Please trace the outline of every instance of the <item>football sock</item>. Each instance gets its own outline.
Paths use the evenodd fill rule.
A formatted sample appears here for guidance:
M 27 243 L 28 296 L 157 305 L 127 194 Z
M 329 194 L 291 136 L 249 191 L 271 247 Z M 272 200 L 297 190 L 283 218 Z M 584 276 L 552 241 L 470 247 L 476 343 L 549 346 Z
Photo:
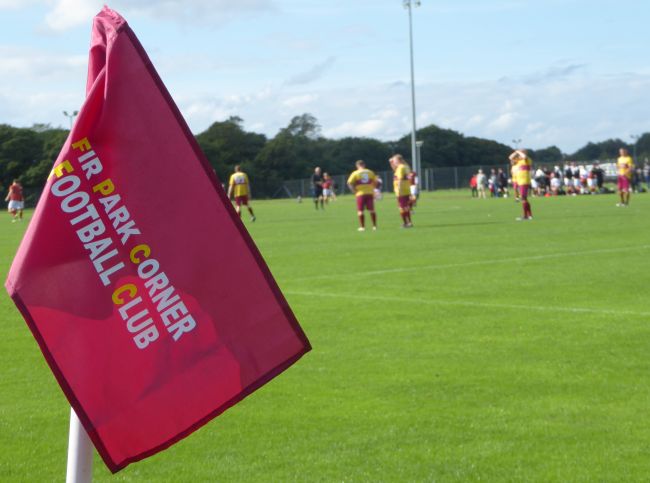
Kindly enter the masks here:
M 365 227 L 365 216 L 363 214 L 359 214 L 361 215 L 358 215 L 360 224 L 361 227 Z
M 371 212 L 371 218 L 373 226 L 376 226 L 376 214 L 375 212 Z

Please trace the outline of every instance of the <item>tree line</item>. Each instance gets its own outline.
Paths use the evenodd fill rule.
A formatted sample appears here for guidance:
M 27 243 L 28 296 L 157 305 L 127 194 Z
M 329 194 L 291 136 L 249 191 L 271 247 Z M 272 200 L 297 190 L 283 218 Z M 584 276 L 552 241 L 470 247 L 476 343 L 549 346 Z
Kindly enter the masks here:
M 364 159 L 371 170 L 387 170 L 386 160 L 394 153 L 401 153 L 410 159 L 410 133 L 397 140 L 386 142 L 364 137 L 347 137 L 339 139 L 329 139 L 321 135 L 321 128 L 316 118 L 308 113 L 295 117 L 272 138 L 243 129 L 243 119 L 235 116 L 214 123 L 195 137 L 220 179 L 226 182 L 235 164 L 240 164 L 254 182 L 256 197 L 271 197 L 278 191 L 284 180 L 309 177 L 317 165 L 332 174 L 351 172 L 355 160 Z M 0 124 L 0 189 L 4 194 L 14 178 L 19 178 L 32 199 L 40 192 L 55 160 L 68 135 L 68 130 L 37 124 L 29 128 L 19 128 Z M 421 151 L 422 168 L 456 166 L 489 166 L 505 163 L 513 147 L 490 140 L 467 136 L 452 130 L 430 125 L 417 131 L 418 140 L 424 141 Z M 531 157 L 539 164 L 559 164 L 565 159 L 580 161 L 616 158 L 620 147 L 627 147 L 632 153 L 635 147 L 638 158 L 650 156 L 650 132 L 639 137 L 636 147 L 619 139 L 611 139 L 596 143 L 589 143 L 572 154 L 562 153 L 557 146 L 531 151 Z

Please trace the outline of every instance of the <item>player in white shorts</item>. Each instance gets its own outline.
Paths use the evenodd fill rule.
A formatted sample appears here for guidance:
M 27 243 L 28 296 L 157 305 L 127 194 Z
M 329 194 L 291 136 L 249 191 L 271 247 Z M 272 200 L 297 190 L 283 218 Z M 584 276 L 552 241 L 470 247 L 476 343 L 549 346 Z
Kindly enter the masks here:
M 382 192 L 383 182 L 380 176 L 377 176 L 376 180 L 375 181 L 375 186 L 373 190 L 375 200 L 382 200 L 383 196 Z
M 9 191 L 5 199 L 8 203 L 8 211 L 12 216 L 12 222 L 22 221 L 23 217 L 24 204 L 23 191 L 22 187 L 19 181 L 15 179 L 12 184 L 9 188 Z

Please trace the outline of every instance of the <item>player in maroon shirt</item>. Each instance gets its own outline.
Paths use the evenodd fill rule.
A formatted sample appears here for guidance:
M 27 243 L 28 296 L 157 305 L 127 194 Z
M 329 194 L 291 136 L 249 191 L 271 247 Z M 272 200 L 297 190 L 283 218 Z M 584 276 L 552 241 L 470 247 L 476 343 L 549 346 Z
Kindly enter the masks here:
M 23 217 L 24 203 L 23 193 L 23 189 L 18 180 L 14 179 L 12 184 L 9 188 L 9 191 L 4 201 L 8 201 L 8 212 L 12 214 L 12 222 L 22 221 Z
M 409 182 L 410 190 L 410 196 L 409 200 L 411 209 L 412 210 L 416 207 L 417 201 L 419 197 L 419 185 L 418 187 L 419 179 L 417 174 L 415 171 L 411 171 L 407 176 Z

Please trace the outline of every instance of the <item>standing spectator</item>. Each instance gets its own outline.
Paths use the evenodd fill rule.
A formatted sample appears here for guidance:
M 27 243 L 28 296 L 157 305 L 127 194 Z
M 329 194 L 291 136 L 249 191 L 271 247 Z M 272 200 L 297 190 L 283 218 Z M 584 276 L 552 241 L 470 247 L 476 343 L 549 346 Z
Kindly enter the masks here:
M 575 195 L 573 181 L 573 172 L 572 168 L 570 164 L 565 164 L 564 179 L 564 181 L 568 195 Z
M 482 169 L 479 169 L 476 177 L 476 181 L 478 194 L 478 198 L 486 199 L 486 184 L 488 183 L 487 178 Z
M 592 169 L 587 170 L 587 181 L 588 193 L 591 194 L 596 194 L 597 192 L 597 180 L 596 175 L 594 171 L 594 167 L 592 165 Z
M 489 182 L 489 186 L 492 198 L 493 197 L 497 197 L 498 195 L 498 179 L 496 169 L 492 168 L 490 173 Z
M 411 171 L 408 175 L 410 194 L 410 203 L 411 209 L 412 211 L 415 207 L 419 198 L 419 179 L 418 175 L 415 171 Z
M 534 177 L 534 181 L 535 181 L 534 185 L 535 196 L 542 196 L 545 194 L 546 180 L 546 174 L 540 165 L 535 172 Z
M 373 191 L 374 193 L 374 199 L 377 200 L 382 200 L 383 198 L 383 192 L 382 194 L 383 186 L 383 181 L 381 177 L 377 175 L 375 182 L 375 186 Z
M 331 177 L 330 177 L 328 173 L 323 173 L 323 179 L 322 183 L 323 191 L 323 199 L 325 203 L 329 203 L 333 196 L 332 194 L 333 190 L 333 181 Z
M 323 186 L 323 178 L 320 167 L 316 167 L 312 176 L 311 179 L 315 209 L 319 210 L 318 209 L 320 203 L 320 209 L 324 209 Z
M 646 157 L 645 162 L 643 168 L 643 172 L 646 184 L 647 189 L 650 190 L 650 163 Z
M 23 189 L 18 179 L 14 179 L 12 184 L 10 185 L 8 193 L 5 199 L 8 203 L 8 211 L 12 216 L 12 223 L 23 220 L 24 200 L 23 193 Z
M 576 165 L 575 161 L 573 164 L 572 162 L 573 182 L 574 191 L 577 195 L 582 193 L 582 186 L 580 174 L 580 168 Z
M 604 170 L 600 167 L 599 163 L 596 162 L 593 166 L 592 168 L 592 172 L 596 179 L 596 184 L 598 194 L 603 192 L 604 180 Z
M 365 222 L 364 209 L 368 210 L 371 216 L 371 220 L 373 225 L 373 231 L 376 231 L 377 225 L 376 213 L 374 207 L 374 189 L 376 185 L 376 181 L 377 177 L 374 172 L 366 168 L 364 161 L 360 160 L 355 163 L 357 169 L 352 172 L 347 181 L 350 190 L 355 193 L 357 208 L 357 212 L 360 225 L 357 231 L 365 231 Z
M 497 173 L 498 185 L 499 192 L 502 197 L 507 198 L 509 194 L 508 191 L 508 180 L 507 176 L 502 168 L 499 168 Z
M 470 179 L 469 185 L 471 189 L 471 194 L 472 198 L 478 197 L 477 182 L 477 176 L 475 173 Z
M 562 193 L 561 192 L 561 188 L 562 184 L 560 177 L 557 176 L 556 172 L 552 172 L 550 175 L 550 192 L 553 196 L 557 196 Z
M 639 168 L 634 168 L 632 174 L 631 186 L 633 192 L 637 193 L 641 192 L 642 188 L 641 184 L 642 180 L 642 170 Z

